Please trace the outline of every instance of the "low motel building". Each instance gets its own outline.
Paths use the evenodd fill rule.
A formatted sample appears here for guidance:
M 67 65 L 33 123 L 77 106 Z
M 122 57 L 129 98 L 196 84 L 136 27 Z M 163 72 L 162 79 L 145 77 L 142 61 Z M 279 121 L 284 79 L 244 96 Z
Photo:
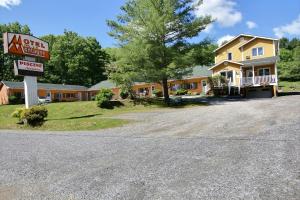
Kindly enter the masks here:
M 53 101 L 79 101 L 92 100 L 97 94 L 101 89 L 106 88 L 111 89 L 114 94 L 114 99 L 120 99 L 120 88 L 115 85 L 111 80 L 106 80 L 99 83 L 89 88 L 83 86 L 75 85 L 54 84 L 42 83 L 38 83 L 38 96 L 41 98 L 49 98 Z M 208 85 L 207 81 L 209 76 L 211 76 L 211 71 L 208 70 L 208 67 L 197 66 L 193 68 L 193 69 L 191 74 L 179 80 L 169 80 L 168 83 L 169 87 L 169 91 L 171 95 L 178 89 L 186 89 L 189 93 L 194 95 L 205 94 L 208 92 Z M 9 96 L 15 96 L 18 98 L 24 98 L 24 83 L 22 82 L 0 81 L 0 104 L 9 104 Z M 133 90 L 137 96 L 144 97 L 149 97 L 154 96 L 153 90 L 163 91 L 162 85 L 158 83 L 152 83 L 136 82 L 133 86 Z
M 54 84 L 43 83 L 39 83 L 37 84 L 38 90 L 38 96 L 40 97 L 49 98 L 53 101 L 79 101 L 88 100 L 87 88 L 83 86 L 74 85 Z M 0 81 L 0 105 L 3 104 L 8 104 L 9 102 L 9 96 L 16 96 L 17 98 L 24 99 L 24 83 L 22 82 Z
M 228 81 L 229 91 L 233 90 L 248 97 L 271 97 L 276 95 L 278 88 L 277 63 L 279 55 L 279 40 L 274 38 L 270 38 L 251 35 L 241 34 L 226 43 L 215 50 L 215 65 L 211 68 L 213 75 L 223 75 Z
M 190 93 L 194 95 L 206 94 L 208 91 L 208 77 L 211 76 L 211 72 L 207 67 L 201 66 L 197 66 L 192 69 L 191 75 L 186 76 L 179 80 L 168 80 L 169 92 L 172 95 L 176 90 L 181 89 L 185 89 Z M 154 90 L 163 91 L 163 86 L 159 83 L 134 82 L 132 89 L 137 96 L 144 97 L 150 97 L 154 96 Z M 120 92 L 120 88 L 111 81 L 109 80 L 105 80 L 95 85 L 88 89 L 89 93 L 89 99 L 93 98 L 100 90 L 104 88 L 108 88 L 112 90 L 114 94 L 115 99 L 119 98 Z

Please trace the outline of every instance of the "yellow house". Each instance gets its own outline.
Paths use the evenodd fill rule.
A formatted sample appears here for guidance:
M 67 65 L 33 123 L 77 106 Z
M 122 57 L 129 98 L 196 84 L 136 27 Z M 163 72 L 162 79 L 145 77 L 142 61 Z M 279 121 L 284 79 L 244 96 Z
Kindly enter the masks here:
M 213 75 L 220 75 L 225 76 L 228 81 L 229 91 L 233 89 L 237 90 L 239 94 L 241 94 L 252 97 L 267 97 L 276 95 L 278 83 L 277 74 L 277 68 L 276 63 L 278 59 L 279 51 L 279 40 L 272 38 L 256 36 L 252 35 L 240 34 L 215 50 L 215 65 L 211 68 Z

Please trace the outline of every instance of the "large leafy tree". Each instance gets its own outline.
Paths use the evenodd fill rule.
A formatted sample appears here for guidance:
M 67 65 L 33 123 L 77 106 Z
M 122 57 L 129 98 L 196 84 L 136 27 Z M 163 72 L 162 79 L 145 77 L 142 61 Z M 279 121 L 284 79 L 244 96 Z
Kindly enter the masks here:
M 46 82 L 58 83 L 75 84 L 90 86 L 100 81 L 105 79 L 104 70 L 105 72 L 105 66 L 108 61 L 108 56 L 102 48 L 96 39 L 92 37 L 85 38 L 78 35 L 77 33 L 69 31 L 65 31 L 63 35 L 56 36 L 52 35 L 48 35 L 41 38 L 49 42 L 49 46 L 51 55 L 50 61 L 46 63 L 45 70 L 45 76 L 41 77 L 41 81 Z
M 299 81 L 300 79 L 300 40 L 296 38 L 294 38 L 290 40 L 286 38 L 282 38 L 280 41 L 280 47 L 281 45 L 280 54 L 280 60 L 278 64 L 279 76 L 280 80 L 295 81 Z
M 117 17 L 117 21 L 108 20 L 107 24 L 111 29 L 110 35 L 119 41 L 121 47 L 120 50 L 121 59 L 113 66 L 114 70 L 107 70 L 111 73 L 123 73 L 127 80 L 138 78 L 147 81 L 153 81 L 162 83 L 165 101 L 169 102 L 168 86 L 167 81 L 171 78 L 177 78 L 189 72 L 193 64 L 192 52 L 190 54 L 190 45 L 186 40 L 196 36 L 212 21 L 210 16 L 204 17 L 196 17 L 194 13 L 196 7 L 200 5 L 203 1 L 187 0 L 128 0 L 121 9 L 123 13 Z
M 20 23 L 16 22 L 14 23 L 4 24 L 0 24 L 0 81 L 3 80 L 22 80 L 22 77 L 18 77 L 14 75 L 13 68 L 14 66 L 13 61 L 18 59 L 18 56 L 10 55 L 4 55 L 3 44 L 3 33 L 6 32 L 12 32 L 19 33 L 30 34 L 30 28 L 26 25 L 21 25 Z

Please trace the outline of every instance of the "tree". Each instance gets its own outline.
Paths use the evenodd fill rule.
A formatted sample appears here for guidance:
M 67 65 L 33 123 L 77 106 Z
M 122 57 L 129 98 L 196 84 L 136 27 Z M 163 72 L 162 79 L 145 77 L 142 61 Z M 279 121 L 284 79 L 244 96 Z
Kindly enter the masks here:
M 289 44 L 289 39 L 284 37 L 280 39 L 280 46 L 281 50 L 282 48 L 287 49 Z
M 193 65 L 193 59 L 190 52 L 190 46 L 186 39 L 196 37 L 212 21 L 210 16 L 202 17 L 196 17 L 194 14 L 196 7 L 200 5 L 203 1 L 185 0 L 128 0 L 121 9 L 123 13 L 117 17 L 117 21 L 109 20 L 106 22 L 111 29 L 110 35 L 119 41 L 122 58 L 118 63 L 116 71 L 123 71 L 127 75 L 130 80 L 133 77 L 138 77 L 144 81 L 159 82 L 162 84 L 165 101 L 169 102 L 168 84 L 167 83 L 168 79 L 178 77 L 188 73 Z
M 26 25 L 21 25 L 20 23 L 16 22 L 14 23 L 4 24 L 0 24 L 0 81 L 3 80 L 11 81 L 16 80 L 22 80 L 22 77 L 18 77 L 14 75 L 13 68 L 14 66 L 13 61 L 19 59 L 19 56 L 9 55 L 4 55 L 3 44 L 3 33 L 6 32 L 10 32 L 27 34 L 31 34 L 30 32 L 30 28 Z
M 60 83 L 73 84 L 77 84 L 81 85 L 90 86 L 106 78 L 104 74 L 105 66 L 108 62 L 108 56 L 102 48 L 96 39 L 92 37 L 85 38 L 78 35 L 77 33 L 69 31 L 65 31 L 63 35 L 56 36 L 52 35 L 48 35 L 41 38 L 49 42 L 49 47 L 51 56 L 49 61 L 45 65 L 45 76 L 39 79 L 43 82 Z
M 280 80 L 293 81 L 299 81 L 300 79 L 300 40 L 296 38 L 293 39 L 289 41 L 288 39 L 284 38 L 283 37 L 280 41 L 281 47 L 282 47 L 280 51 L 280 60 L 278 64 L 278 71 Z

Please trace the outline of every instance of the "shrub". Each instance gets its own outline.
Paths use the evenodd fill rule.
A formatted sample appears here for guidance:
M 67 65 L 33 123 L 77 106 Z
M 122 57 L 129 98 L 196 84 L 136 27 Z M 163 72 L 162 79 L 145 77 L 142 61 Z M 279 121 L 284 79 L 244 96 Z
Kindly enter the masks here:
M 99 93 L 98 93 L 96 97 L 97 105 L 102 108 L 111 108 L 113 107 L 110 101 L 112 98 L 114 94 L 113 93 L 110 89 L 101 89 Z
M 157 97 L 162 97 L 163 95 L 162 91 L 160 90 L 155 89 L 155 91 L 154 89 L 152 93 Z
M 23 111 L 24 111 L 25 108 L 18 108 L 10 115 L 15 118 L 19 118 L 20 120 Z
M 175 94 L 175 95 L 179 95 L 177 96 L 181 95 L 185 95 L 189 92 L 188 91 L 184 89 L 180 89 L 176 91 Z
M 121 90 L 120 95 L 121 98 L 123 99 L 127 99 L 129 95 L 129 92 L 125 90 Z
M 20 123 L 27 124 L 31 126 L 33 126 L 42 125 L 48 115 L 48 111 L 45 107 L 41 106 L 33 106 L 33 107 L 29 109 L 23 108 L 19 108 L 15 110 L 13 114 L 12 112 L 12 116 L 18 118 Z
M 91 101 L 95 101 L 96 100 L 96 96 L 92 96 L 91 99 Z
M 12 95 L 8 97 L 9 100 L 9 104 L 13 104 L 13 105 L 17 104 L 21 104 L 24 103 L 24 99 L 20 98 L 22 97 L 18 97 L 16 96 Z

